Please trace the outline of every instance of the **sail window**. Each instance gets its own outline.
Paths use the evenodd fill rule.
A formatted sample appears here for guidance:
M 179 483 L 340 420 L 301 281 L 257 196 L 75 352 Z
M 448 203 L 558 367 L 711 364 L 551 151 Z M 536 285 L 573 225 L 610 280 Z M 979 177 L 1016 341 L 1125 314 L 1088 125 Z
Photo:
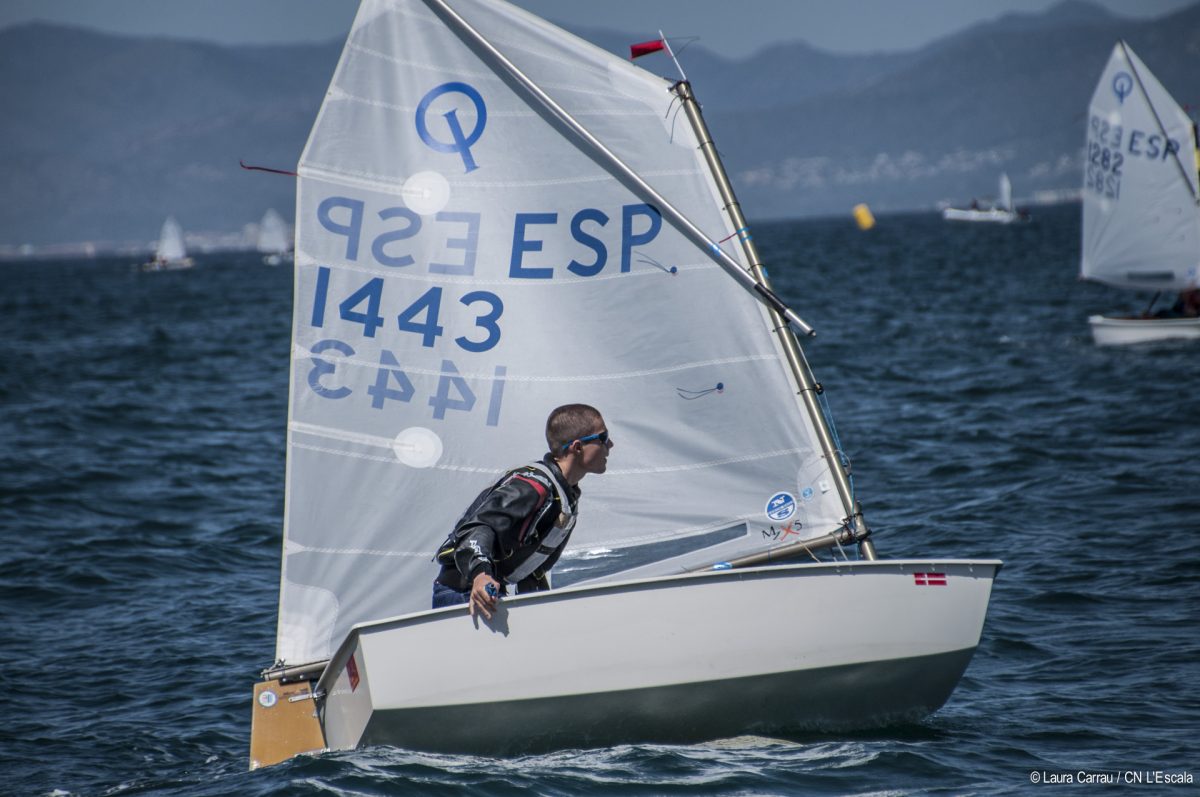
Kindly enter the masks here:
M 718 530 L 681 539 L 674 539 L 614 550 L 603 550 L 599 552 L 583 551 L 573 554 L 569 551 L 555 569 L 554 584 L 559 587 L 608 576 L 658 562 L 662 562 L 698 552 L 711 547 L 747 536 L 749 527 L 743 523 Z

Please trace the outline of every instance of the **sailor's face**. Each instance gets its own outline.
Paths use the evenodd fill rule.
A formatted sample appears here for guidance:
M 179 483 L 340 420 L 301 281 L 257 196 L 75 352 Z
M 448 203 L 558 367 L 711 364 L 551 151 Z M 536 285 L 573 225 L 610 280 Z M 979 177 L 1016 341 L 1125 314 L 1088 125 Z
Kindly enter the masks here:
M 608 455 L 613 445 L 613 441 L 608 435 L 607 427 L 601 418 L 590 433 L 582 438 L 581 461 L 586 472 L 600 474 L 605 472 L 607 464 Z

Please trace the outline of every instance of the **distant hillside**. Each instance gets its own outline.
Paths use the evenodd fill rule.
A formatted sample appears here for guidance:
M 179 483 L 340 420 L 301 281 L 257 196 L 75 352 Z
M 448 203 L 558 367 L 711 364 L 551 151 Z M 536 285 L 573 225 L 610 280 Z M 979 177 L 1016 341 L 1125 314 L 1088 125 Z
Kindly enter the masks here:
M 993 194 L 1000 170 L 1009 172 L 1018 201 L 1035 193 L 1079 187 L 1084 112 L 1097 77 L 1116 39 L 1125 38 L 1182 104 L 1200 102 L 1193 85 L 1200 45 L 1200 5 L 1150 23 L 1120 19 L 1087 2 L 1069 1 L 1038 15 L 1010 15 L 906 53 L 837 56 L 802 43 L 772 47 L 744 60 L 725 59 L 697 44 L 684 50 L 685 63 L 748 214 L 755 218 L 847 213 L 850 206 L 864 200 L 878 211 L 924 208 Z M 174 213 L 189 231 L 235 232 L 273 206 L 290 219 L 294 202 L 293 180 L 239 170 L 237 160 L 294 168 L 343 43 L 278 47 L 228 47 L 167 39 L 122 37 L 38 23 L 0 30 L 0 105 L 6 112 L 0 133 L 0 246 L 86 241 L 151 241 L 166 214 Z M 651 37 L 660 20 L 649 20 L 649 32 L 575 31 L 624 57 L 629 43 Z M 655 55 L 638 63 L 664 74 L 674 72 L 669 60 Z
M 1068 2 L 1039 17 L 1011 16 L 926 47 L 917 57 L 867 86 L 829 96 L 804 100 L 765 115 L 772 123 L 749 122 L 743 115 L 719 112 L 709 115 L 716 139 L 738 143 L 725 149 L 730 169 L 747 200 L 743 203 L 767 215 L 782 216 L 843 212 L 858 201 L 868 201 L 877 211 L 908 209 L 995 194 L 999 171 L 1009 173 L 1017 200 L 1042 192 L 1079 188 L 1086 108 L 1098 77 L 1117 39 L 1125 38 L 1182 106 L 1197 107 L 1200 97 L 1195 78 L 1200 52 L 1200 5 L 1158 21 L 1136 23 L 1113 17 L 1089 4 Z
M 709 112 L 716 108 L 725 111 L 750 111 L 790 105 L 818 97 L 861 89 L 916 61 L 919 53 L 841 55 L 821 50 L 802 42 L 772 46 L 742 60 L 726 59 L 697 42 L 682 46 L 679 58 Z M 631 33 L 574 27 L 564 20 L 553 20 L 559 25 L 605 49 L 624 58 L 628 57 L 630 43 L 657 38 L 657 28 Z M 667 55 L 639 59 L 638 65 L 676 79 L 678 75 Z
M 294 203 L 294 182 L 286 178 L 268 179 L 238 169 L 238 158 L 294 168 L 341 50 L 341 41 L 322 46 L 230 47 L 152 38 L 126 38 L 36 23 L 0 31 L 0 107 L 7 109 L 0 133 L 0 243 L 153 240 L 166 213 L 174 213 L 189 230 L 238 230 L 273 206 L 291 217 Z

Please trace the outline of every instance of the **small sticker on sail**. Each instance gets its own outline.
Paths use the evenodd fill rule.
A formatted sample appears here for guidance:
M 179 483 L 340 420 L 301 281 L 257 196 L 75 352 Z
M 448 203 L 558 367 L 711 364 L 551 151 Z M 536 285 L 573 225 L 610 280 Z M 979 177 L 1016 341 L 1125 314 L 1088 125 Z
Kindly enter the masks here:
M 768 518 L 774 521 L 784 521 L 790 518 L 795 514 L 797 507 L 795 496 L 787 492 L 779 492 L 772 496 L 767 503 L 764 511 Z

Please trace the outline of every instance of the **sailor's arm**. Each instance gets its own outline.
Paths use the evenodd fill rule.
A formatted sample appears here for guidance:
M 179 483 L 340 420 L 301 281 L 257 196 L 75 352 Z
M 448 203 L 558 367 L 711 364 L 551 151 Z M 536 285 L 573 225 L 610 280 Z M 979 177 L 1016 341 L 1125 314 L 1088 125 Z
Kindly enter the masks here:
M 499 593 L 499 584 L 496 580 L 493 552 L 495 545 L 495 535 L 492 529 L 483 525 L 476 525 L 460 543 L 455 553 L 455 563 L 459 571 L 467 575 L 470 586 L 469 607 L 470 615 L 474 616 L 477 607 L 488 620 L 495 608 L 496 597 Z
M 489 619 L 500 590 L 496 561 L 510 555 L 519 545 L 519 538 L 541 502 L 541 496 L 531 482 L 519 477 L 513 477 L 495 489 L 463 525 L 466 531 L 455 553 L 456 566 L 467 578 L 471 585 L 470 609 L 473 614 L 477 605 Z M 488 585 L 495 589 L 495 595 L 487 591 Z

